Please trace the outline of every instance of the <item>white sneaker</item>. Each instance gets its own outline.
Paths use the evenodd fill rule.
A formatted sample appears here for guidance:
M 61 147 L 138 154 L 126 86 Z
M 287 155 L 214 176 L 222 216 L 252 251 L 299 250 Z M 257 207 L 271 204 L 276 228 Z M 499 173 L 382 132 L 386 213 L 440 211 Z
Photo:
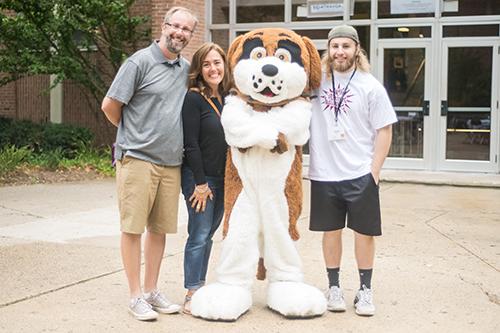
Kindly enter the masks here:
M 346 311 L 346 304 L 344 299 L 342 290 L 339 287 L 335 286 L 331 286 L 325 293 L 325 295 L 327 299 L 327 308 L 329 311 L 336 312 L 342 312 Z
M 130 301 L 129 310 L 130 313 L 137 319 L 143 321 L 153 320 L 157 319 L 158 315 L 158 313 L 153 310 L 150 304 L 147 303 L 143 298 L 139 297 L 140 298 L 135 298 Z
M 375 307 L 373 303 L 373 295 L 372 290 L 363 285 L 363 289 L 359 290 L 354 300 L 354 306 L 356 310 L 356 314 L 363 316 L 373 316 L 375 313 Z
M 158 291 L 152 291 L 147 298 L 145 294 L 145 299 L 148 304 L 156 311 L 163 314 L 171 314 L 180 312 L 182 307 L 180 305 L 173 303 L 166 298 L 163 294 Z

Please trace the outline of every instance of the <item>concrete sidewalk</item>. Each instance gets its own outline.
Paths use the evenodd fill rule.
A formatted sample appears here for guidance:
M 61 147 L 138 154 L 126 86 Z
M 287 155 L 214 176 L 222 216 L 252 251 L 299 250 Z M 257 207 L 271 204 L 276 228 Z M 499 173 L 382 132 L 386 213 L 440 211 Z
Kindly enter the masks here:
M 442 332 L 500 332 L 500 188 L 440 186 L 400 183 L 382 183 L 381 188 L 384 236 L 377 240 L 377 255 L 373 281 L 377 313 L 373 318 L 358 318 L 351 307 L 344 313 L 327 313 L 321 317 L 307 320 L 287 320 L 265 307 L 266 282 L 255 282 L 254 287 L 254 305 L 250 311 L 234 323 L 209 322 L 186 315 L 162 315 L 157 322 L 147 323 L 136 321 L 127 312 L 127 285 L 120 259 L 118 221 L 115 184 L 113 180 L 91 182 L 25 186 L 0 188 L 0 332 L 273 332 Z M 168 236 L 166 253 L 159 286 L 173 301 L 182 302 L 184 294 L 182 265 L 186 218 L 185 208 L 181 202 L 179 234 Z M 321 251 L 321 235 L 307 231 L 309 211 L 308 198 L 309 181 L 305 181 L 305 207 L 299 223 L 302 237 L 297 244 L 303 259 L 306 281 L 323 289 L 327 282 Z M 347 301 L 351 302 L 357 288 L 358 280 L 353 253 L 352 233 L 346 230 L 341 278 Z M 216 234 L 211 268 L 215 267 L 221 244 L 221 234 Z M 211 271 L 208 280 L 214 280 Z

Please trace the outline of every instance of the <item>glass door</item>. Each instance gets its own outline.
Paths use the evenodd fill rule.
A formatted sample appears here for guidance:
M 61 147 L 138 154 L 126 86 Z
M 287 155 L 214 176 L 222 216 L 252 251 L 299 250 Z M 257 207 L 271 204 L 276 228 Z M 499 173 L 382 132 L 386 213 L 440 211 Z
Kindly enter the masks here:
M 411 42 L 399 40 L 379 41 L 378 58 L 378 70 L 379 78 L 385 87 L 397 114 L 398 122 L 393 125 L 393 136 L 391 150 L 384 166 L 390 168 L 399 168 L 420 169 L 429 168 L 429 161 L 427 144 L 431 131 L 428 130 L 431 106 L 430 71 L 431 66 L 430 41 L 411 40 Z
M 494 172 L 498 170 L 497 152 L 498 142 L 497 124 L 498 120 L 498 43 L 468 40 L 469 41 L 447 41 L 443 42 L 442 73 L 442 81 L 440 99 L 440 136 L 441 140 L 440 149 L 440 169 L 446 170 L 486 172 Z

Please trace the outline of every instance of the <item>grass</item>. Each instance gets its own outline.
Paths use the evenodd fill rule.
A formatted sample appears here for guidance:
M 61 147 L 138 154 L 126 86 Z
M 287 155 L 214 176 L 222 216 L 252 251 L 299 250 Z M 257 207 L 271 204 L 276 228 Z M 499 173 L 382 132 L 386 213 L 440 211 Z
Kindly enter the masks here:
M 101 149 L 81 144 L 78 149 L 73 153 L 71 159 L 60 147 L 53 150 L 35 153 L 30 149 L 26 147 L 18 148 L 12 145 L 3 147 L 0 151 L 0 177 L 4 177 L 20 168 L 27 169 L 41 169 L 54 171 L 59 170 L 72 170 L 76 169 L 87 170 L 93 170 L 100 174 L 107 176 L 114 176 L 114 169 L 111 164 L 111 148 Z
M 20 165 L 28 160 L 31 155 L 32 151 L 28 148 L 24 147 L 20 148 L 17 148 L 13 145 L 9 145 L 4 147 L 0 150 L 0 176 L 4 175 L 16 169 Z

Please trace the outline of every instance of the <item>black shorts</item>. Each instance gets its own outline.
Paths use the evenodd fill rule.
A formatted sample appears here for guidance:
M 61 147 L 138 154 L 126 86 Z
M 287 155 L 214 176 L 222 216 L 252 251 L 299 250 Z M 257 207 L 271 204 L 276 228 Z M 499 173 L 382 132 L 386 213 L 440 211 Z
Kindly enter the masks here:
M 375 182 L 371 173 L 361 177 L 350 180 L 328 182 L 311 180 L 310 231 L 332 231 L 344 228 L 347 216 L 347 227 L 361 234 L 373 236 L 378 236 L 382 234 L 381 229 L 381 220 L 379 194 L 379 187 Z

